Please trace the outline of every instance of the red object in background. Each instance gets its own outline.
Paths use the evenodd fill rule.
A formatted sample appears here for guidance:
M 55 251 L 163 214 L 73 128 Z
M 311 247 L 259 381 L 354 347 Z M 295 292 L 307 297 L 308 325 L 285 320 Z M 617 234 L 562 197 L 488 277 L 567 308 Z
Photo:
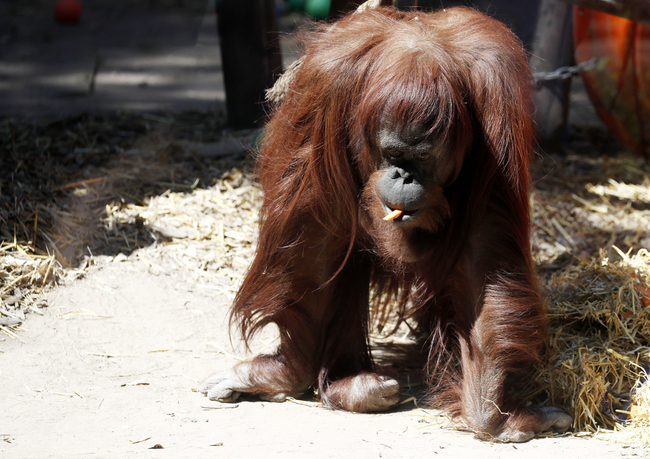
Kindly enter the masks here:
M 599 114 L 611 131 L 633 151 L 646 157 L 650 156 L 650 27 L 627 19 L 576 6 L 574 10 L 574 27 L 576 62 L 583 62 L 595 57 L 601 60 L 594 69 L 581 73 L 590 97 Z
M 82 13 L 83 9 L 81 3 L 77 0 L 58 0 L 54 6 L 54 13 L 57 21 L 63 24 L 71 24 L 76 23 L 79 19 Z

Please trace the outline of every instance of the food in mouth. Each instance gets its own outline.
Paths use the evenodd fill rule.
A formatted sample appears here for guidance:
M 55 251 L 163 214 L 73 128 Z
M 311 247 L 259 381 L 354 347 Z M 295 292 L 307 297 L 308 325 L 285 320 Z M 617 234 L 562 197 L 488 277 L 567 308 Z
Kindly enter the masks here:
M 403 213 L 403 211 L 399 209 L 394 209 L 394 210 L 384 217 L 383 219 L 387 221 L 394 220 L 400 217 Z

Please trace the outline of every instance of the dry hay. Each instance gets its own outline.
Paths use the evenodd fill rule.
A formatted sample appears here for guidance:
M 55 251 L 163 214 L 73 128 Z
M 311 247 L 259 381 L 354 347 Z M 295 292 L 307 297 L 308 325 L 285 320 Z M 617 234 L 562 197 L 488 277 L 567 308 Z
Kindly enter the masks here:
M 29 311 L 37 312 L 40 306 L 39 301 L 40 294 L 45 287 L 61 276 L 61 268 L 52 256 L 42 256 L 34 255 L 33 250 L 28 246 L 15 243 L 0 243 L 0 331 L 12 337 L 16 337 L 15 331 L 25 319 L 25 313 Z
M 548 362 L 535 377 L 541 392 L 536 394 L 538 401 L 564 407 L 574 418 L 574 431 L 579 432 L 602 432 L 608 429 L 607 438 L 628 443 L 650 445 L 648 436 L 640 426 L 647 426 L 648 400 L 640 397 L 645 391 L 645 371 L 650 369 L 650 257 L 646 249 L 650 247 L 650 194 L 649 165 L 636 158 L 622 156 L 615 159 L 607 157 L 569 156 L 554 163 L 547 161 L 538 164 L 537 174 L 540 178 L 532 198 L 535 253 L 547 294 L 550 320 Z
M 623 425 L 617 424 L 614 431 L 606 432 L 600 435 L 604 438 L 612 440 L 618 443 L 634 446 L 635 445 L 650 445 L 650 386 L 647 382 L 648 375 L 645 370 L 640 372 L 639 378 L 632 390 L 631 395 L 631 403 L 629 409 L 629 419 L 627 423 Z
M 0 117 L 0 325 L 11 337 L 28 312 L 37 312 L 44 304 L 40 294 L 50 285 L 79 277 L 95 255 L 127 254 L 151 244 L 154 239 L 142 224 L 124 225 L 107 232 L 104 226 L 107 205 L 138 203 L 169 190 L 188 190 L 211 183 L 234 164 L 243 165 L 240 158 L 248 133 L 234 136 L 223 130 L 223 116 L 215 113 L 190 112 L 179 113 L 92 115 L 87 114 L 65 118 L 46 118 L 37 120 L 14 117 Z
M 253 256 L 257 232 L 258 209 L 261 204 L 261 189 L 250 172 L 234 168 L 224 174 L 213 186 L 203 189 L 197 188 L 188 193 L 166 192 L 149 200 L 146 205 L 117 205 L 107 206 L 106 224 L 109 232 L 120 226 L 140 221 L 156 235 L 166 239 L 164 243 L 154 244 L 136 251 L 133 256 L 145 263 L 155 272 L 160 272 L 178 269 L 205 288 L 217 290 L 231 301 Z
M 630 392 L 640 379 L 650 359 L 650 298 L 650 255 L 644 249 L 632 256 L 621 253 L 622 260 L 613 262 L 606 258 L 584 260 L 553 275 L 548 283 L 550 330 L 548 363 L 537 376 L 537 382 L 547 390 L 550 403 L 569 409 L 574 418 L 574 430 L 596 432 L 601 427 L 612 428 L 628 418 L 628 406 Z M 627 424 L 632 425 L 636 422 L 633 414 Z
M 41 294 L 49 287 L 57 283 L 72 281 L 82 276 L 88 261 L 74 269 L 64 270 L 54 255 L 42 255 L 32 246 L 14 241 L 10 242 L 0 242 L 0 331 L 12 338 L 20 339 L 18 333 L 27 313 L 41 313 L 40 309 L 46 306 Z
M 12 241 L 14 237 L 45 254 L 50 249 L 64 267 L 73 266 L 90 254 L 110 254 L 119 249 L 128 254 L 135 248 L 150 244 L 146 231 L 136 237 L 137 228 L 123 228 L 130 240 L 139 239 L 139 244 L 126 244 L 124 234 L 104 234 L 102 220 L 105 205 L 115 201 L 121 203 L 140 203 L 167 190 L 188 190 L 193 186 L 210 184 L 233 164 L 218 164 L 217 159 L 237 152 L 232 150 L 195 153 L 191 142 L 217 146 L 227 136 L 222 127 L 223 117 L 212 113 L 185 112 L 176 114 L 143 114 L 123 113 L 112 115 L 82 115 L 59 119 L 32 120 L 23 118 L 0 118 L 0 179 L 0 240 Z

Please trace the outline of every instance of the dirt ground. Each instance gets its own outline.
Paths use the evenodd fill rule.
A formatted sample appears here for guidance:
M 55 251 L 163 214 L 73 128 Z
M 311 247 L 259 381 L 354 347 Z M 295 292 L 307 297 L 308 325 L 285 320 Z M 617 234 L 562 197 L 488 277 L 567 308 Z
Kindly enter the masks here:
M 210 401 L 195 391 L 199 381 L 215 371 L 234 364 L 225 321 L 228 304 L 207 285 L 193 284 L 178 273 L 153 274 L 148 266 L 132 259 L 99 257 L 84 278 L 47 293 L 48 306 L 41 316 L 31 315 L 18 339 L 0 338 L 0 378 L 2 382 L 0 408 L 0 456 L 9 458 L 204 457 L 245 458 L 261 457 L 372 458 L 458 457 L 507 458 L 545 458 L 550 457 L 597 458 L 644 457 L 642 449 L 626 448 L 592 438 L 538 438 L 524 444 L 490 444 L 475 440 L 471 434 L 454 430 L 439 411 L 420 409 L 408 402 L 399 410 L 383 414 L 356 414 L 331 411 L 309 403 L 284 402 L 279 404 L 255 401 L 225 404 Z
M 356 414 L 330 411 L 310 401 L 292 401 L 279 404 L 255 401 L 224 404 L 210 401 L 195 391 L 201 379 L 236 362 L 227 329 L 227 312 L 233 293 L 225 294 L 220 286 L 192 276 L 173 263 L 151 266 L 135 250 L 129 257 L 119 254 L 95 256 L 82 278 L 51 289 L 42 300 L 49 306 L 29 315 L 15 338 L 0 333 L 0 457 L 29 459 L 44 458 L 214 457 L 235 458 L 299 457 L 412 458 L 421 457 L 544 458 L 558 456 L 575 459 L 641 457 L 650 454 L 639 448 L 624 447 L 589 437 L 568 436 L 536 439 L 524 444 L 493 444 L 477 441 L 471 434 L 454 429 L 440 411 L 422 409 L 407 401 L 401 409 L 382 414 Z M 116 12 L 111 28 L 99 19 L 112 2 L 95 0 L 96 10 L 87 9 L 86 32 L 100 41 L 79 42 L 75 29 L 54 25 L 33 9 L 47 1 L 26 3 L 10 2 L 2 6 L 18 7 L 15 25 L 0 33 L 0 65 L 2 109 L 3 114 L 34 114 L 47 110 L 59 114 L 120 107 L 138 110 L 213 109 L 223 103 L 212 13 L 198 8 L 180 16 L 163 9 L 150 13 L 163 21 L 149 28 L 139 27 L 136 16 Z M 98 54 L 100 63 L 93 95 L 87 92 Z M 261 337 L 254 351 L 272 347 L 271 336 Z M 131 49 L 115 45 L 116 41 L 138 46 Z M 64 51 L 78 45 L 76 57 Z M 140 36 L 123 36 L 136 28 Z M 170 51 L 171 42 L 182 45 Z

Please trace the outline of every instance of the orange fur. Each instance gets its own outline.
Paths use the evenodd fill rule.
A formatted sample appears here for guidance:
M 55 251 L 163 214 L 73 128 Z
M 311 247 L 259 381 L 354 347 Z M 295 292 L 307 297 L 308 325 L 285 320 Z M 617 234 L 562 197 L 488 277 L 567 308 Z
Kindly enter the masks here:
M 323 401 L 333 407 L 362 411 L 374 411 L 373 393 L 391 389 L 374 375 L 368 342 L 369 302 L 375 301 L 376 318 L 385 321 L 389 307 L 417 320 L 419 334 L 429 342 L 429 370 L 433 393 L 454 414 L 461 416 L 481 438 L 494 438 L 509 432 L 535 431 L 540 416 L 520 406 L 510 395 L 507 378 L 530 371 L 546 338 L 545 312 L 539 299 L 529 245 L 528 172 L 533 140 L 530 99 L 531 80 L 521 44 L 503 24 L 467 8 L 454 8 L 430 14 L 382 8 L 344 17 L 333 25 L 316 25 L 302 36 L 306 56 L 285 99 L 272 115 L 258 160 L 259 178 L 265 194 L 257 254 L 233 306 L 231 319 L 246 339 L 270 322 L 279 326 L 282 340 L 276 355 L 259 357 L 239 368 L 253 393 L 296 395 L 315 384 Z M 447 152 L 437 164 L 441 175 L 427 191 L 426 212 L 417 227 L 407 228 L 382 219 L 386 214 L 373 187 L 383 162 L 375 144 L 381 119 L 400 125 L 422 126 Z

